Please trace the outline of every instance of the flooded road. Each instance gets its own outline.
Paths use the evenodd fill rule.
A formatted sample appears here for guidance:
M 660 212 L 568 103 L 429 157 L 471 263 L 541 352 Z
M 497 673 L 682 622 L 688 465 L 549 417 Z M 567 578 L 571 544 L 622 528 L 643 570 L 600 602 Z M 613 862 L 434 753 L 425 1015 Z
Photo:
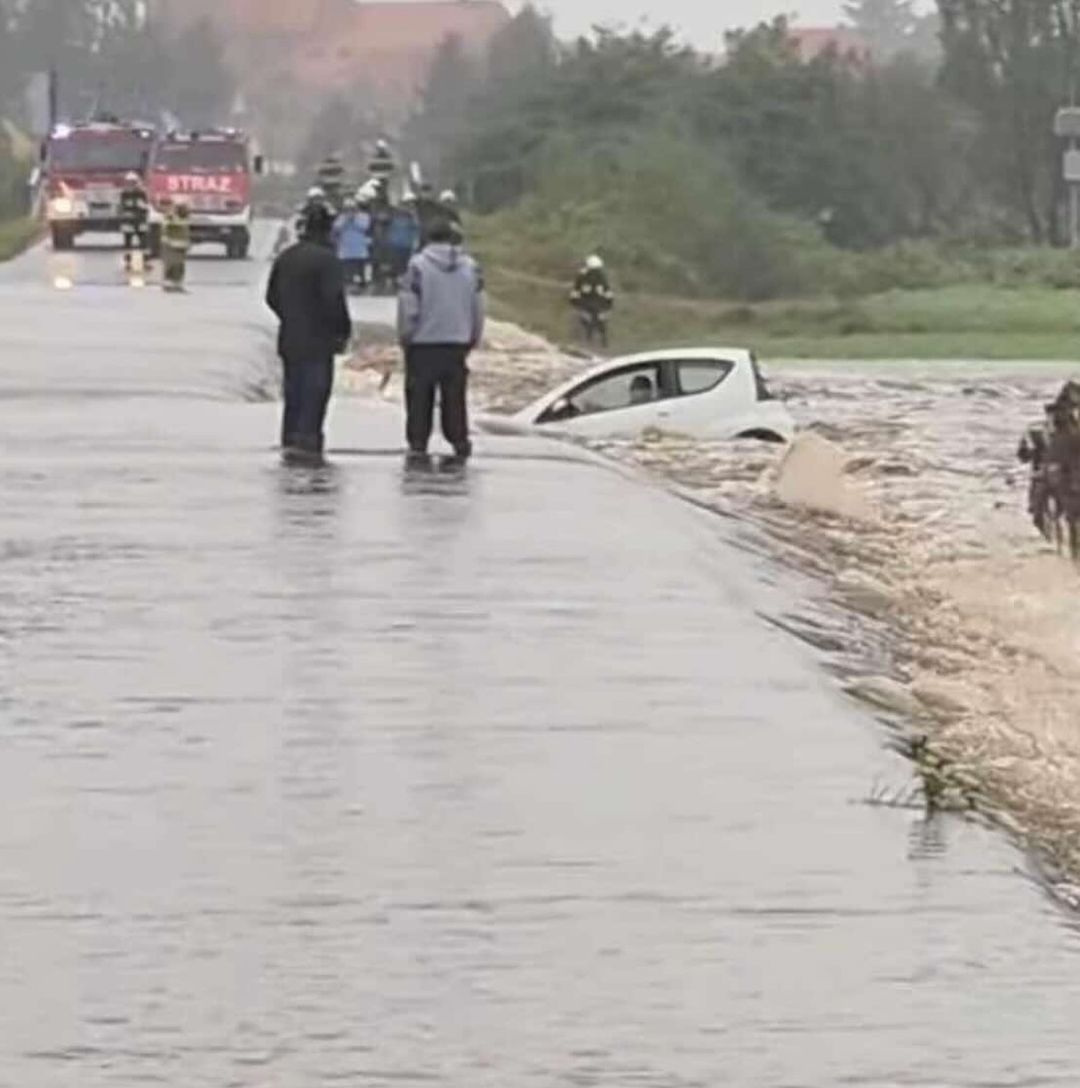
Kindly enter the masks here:
M 390 407 L 354 399 L 336 405 L 330 436 L 341 452 L 328 470 L 283 470 L 272 451 L 277 413 L 257 288 L 266 266 L 196 262 L 189 298 L 119 287 L 115 254 L 78 254 L 74 290 L 52 289 L 48 256 L 38 252 L 0 272 L 0 797 L 0 1084 L 18 1086 L 609 1085 L 614 1086 L 1075 1085 L 1079 1066 L 1080 964 L 1075 928 L 1020 871 L 1025 861 L 1000 837 L 972 824 L 861 805 L 877 781 L 906 783 L 908 767 L 885 751 L 881 726 L 841 694 L 813 654 L 766 622 L 807 591 L 799 578 L 733 546 L 730 526 L 568 450 L 513 440 L 487 442 L 467 476 L 405 475 L 398 455 L 400 419 Z

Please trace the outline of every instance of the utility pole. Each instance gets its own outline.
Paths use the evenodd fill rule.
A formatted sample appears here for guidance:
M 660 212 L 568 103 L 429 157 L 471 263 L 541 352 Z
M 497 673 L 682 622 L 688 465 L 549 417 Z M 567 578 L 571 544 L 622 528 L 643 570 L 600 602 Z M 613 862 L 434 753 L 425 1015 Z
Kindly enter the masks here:
M 1072 250 L 1080 249 L 1080 107 L 1070 106 L 1059 109 L 1054 119 L 1054 134 L 1067 142 L 1063 160 L 1063 177 L 1068 187 L 1069 197 L 1070 243 Z

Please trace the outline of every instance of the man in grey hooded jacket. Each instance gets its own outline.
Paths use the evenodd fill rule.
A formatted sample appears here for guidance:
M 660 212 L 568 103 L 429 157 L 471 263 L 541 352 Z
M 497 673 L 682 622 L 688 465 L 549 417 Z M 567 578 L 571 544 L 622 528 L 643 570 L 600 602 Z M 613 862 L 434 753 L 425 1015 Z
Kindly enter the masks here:
M 471 455 L 466 398 L 468 374 L 467 357 L 482 339 L 485 317 L 482 274 L 476 262 L 461 249 L 459 234 L 449 221 L 437 221 L 430 229 L 427 246 L 411 260 L 400 286 L 398 302 L 398 333 L 405 355 L 406 434 L 411 457 L 425 458 L 432 431 L 436 389 L 439 393 L 442 432 L 457 458 L 464 461 Z

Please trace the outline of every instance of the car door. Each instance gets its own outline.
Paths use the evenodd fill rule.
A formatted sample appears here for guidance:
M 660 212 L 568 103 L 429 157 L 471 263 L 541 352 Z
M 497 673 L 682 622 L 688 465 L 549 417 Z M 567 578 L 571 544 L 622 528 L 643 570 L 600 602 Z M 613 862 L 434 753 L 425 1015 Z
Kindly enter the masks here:
M 671 429 L 683 431 L 690 434 L 721 435 L 727 432 L 725 420 L 737 420 L 753 407 L 752 398 L 744 383 L 735 380 L 735 365 L 733 361 L 716 356 L 672 360 L 676 393 L 671 408 L 668 425 Z
M 662 426 L 666 409 L 673 395 L 672 372 L 666 360 L 639 360 L 633 363 L 619 366 L 584 380 L 547 406 L 535 421 L 537 426 L 585 436 L 634 436 L 650 426 Z

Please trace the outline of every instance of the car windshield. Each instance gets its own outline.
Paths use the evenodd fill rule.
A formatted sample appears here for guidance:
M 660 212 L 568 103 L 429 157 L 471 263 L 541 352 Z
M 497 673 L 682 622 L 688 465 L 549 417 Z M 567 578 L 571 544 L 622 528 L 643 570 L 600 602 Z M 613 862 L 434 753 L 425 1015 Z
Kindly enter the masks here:
M 150 139 L 136 136 L 75 136 L 50 141 L 47 163 L 54 169 L 74 171 L 134 171 L 141 172 L 145 169 L 150 147 Z
M 244 148 L 240 144 L 211 142 L 185 142 L 160 145 L 154 157 L 153 169 L 160 172 L 197 174 L 236 173 L 246 169 L 246 157 Z

